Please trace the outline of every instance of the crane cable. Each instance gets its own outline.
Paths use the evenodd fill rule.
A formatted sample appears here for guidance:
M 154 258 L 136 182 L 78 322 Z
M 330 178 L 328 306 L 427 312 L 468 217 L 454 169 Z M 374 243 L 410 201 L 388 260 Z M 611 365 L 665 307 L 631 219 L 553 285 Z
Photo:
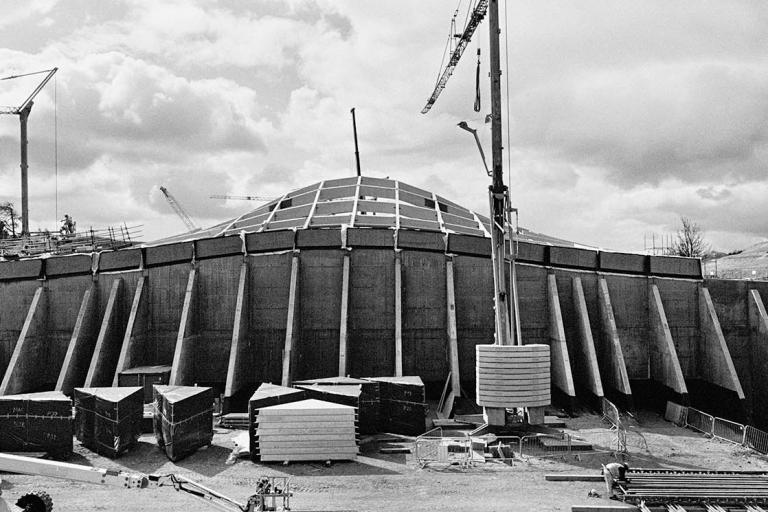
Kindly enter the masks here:
M 58 130 L 57 107 L 57 77 L 54 75 L 54 159 L 55 181 L 55 222 L 57 223 L 59 218 L 58 211 Z
M 481 50 L 478 45 L 477 52 L 476 82 L 474 108 L 474 112 L 480 112 L 481 108 L 481 101 L 480 78 L 480 68 L 481 64 L 480 60 Z

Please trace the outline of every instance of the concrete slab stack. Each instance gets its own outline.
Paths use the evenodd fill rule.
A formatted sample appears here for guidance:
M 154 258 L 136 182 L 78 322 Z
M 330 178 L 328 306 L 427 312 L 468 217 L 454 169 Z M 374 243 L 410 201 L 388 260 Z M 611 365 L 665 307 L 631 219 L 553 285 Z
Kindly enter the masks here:
M 355 409 L 349 406 L 312 399 L 261 408 L 258 413 L 256 443 L 251 445 L 251 452 L 257 451 L 262 462 L 350 460 L 354 460 L 358 452 L 358 441 Z
M 143 389 L 139 387 L 105 387 L 101 388 L 74 388 L 75 416 L 75 433 L 78 440 L 88 449 L 111 458 L 116 458 L 134 446 L 142 431 L 143 409 Z
M 154 428 L 159 448 L 164 450 L 168 458 L 175 462 L 191 454 L 201 447 L 210 445 L 213 437 L 213 402 L 214 398 L 212 389 L 207 387 L 177 386 L 154 386 Z
M 534 344 L 521 346 L 476 345 L 476 401 L 479 406 L 497 408 L 526 407 L 537 407 L 549 405 L 551 401 L 550 388 L 550 346 Z
M 73 445 L 72 402 L 64 393 L 54 391 L 13 395 L 0 396 L 0 451 L 11 452 L 46 452 L 57 458 L 67 458 L 72 454 Z
M 337 377 L 326 379 L 317 379 L 313 381 L 305 381 L 294 383 L 296 387 L 307 391 L 307 397 L 355 407 L 358 411 L 360 432 L 364 434 L 374 433 L 380 431 L 380 406 L 379 383 L 365 380 L 346 377 Z
M 303 390 L 280 386 L 267 383 L 262 383 L 249 400 L 249 435 L 251 450 L 251 457 L 253 461 L 259 461 L 259 455 L 257 445 L 257 420 L 260 409 L 265 407 L 296 402 L 306 399 L 306 392 Z
M 139 386 L 143 388 L 143 397 L 144 403 L 152 403 L 153 399 L 153 385 L 168 385 L 171 371 L 171 366 L 165 365 L 156 365 L 154 366 L 144 366 L 131 368 L 120 372 L 118 376 L 118 386 Z
M 380 401 L 380 431 L 409 435 L 420 435 L 426 431 L 426 416 L 428 408 L 426 401 L 425 388 L 420 376 L 404 376 L 402 377 L 382 377 L 366 378 L 366 380 L 379 383 Z

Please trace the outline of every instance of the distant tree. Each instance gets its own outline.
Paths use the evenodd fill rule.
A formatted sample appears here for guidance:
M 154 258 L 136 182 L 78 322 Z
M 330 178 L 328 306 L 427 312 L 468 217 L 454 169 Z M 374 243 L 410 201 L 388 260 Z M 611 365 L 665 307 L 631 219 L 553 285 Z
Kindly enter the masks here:
M 680 218 L 682 226 L 677 232 L 676 239 L 672 242 L 671 253 L 672 255 L 688 257 L 704 257 L 710 250 L 709 244 L 704 240 L 703 231 L 697 223 L 686 217 L 683 216 Z
M 15 237 L 19 228 L 20 231 L 21 217 L 15 209 L 13 203 L 9 202 L 2 202 L 0 205 L 0 221 L 4 222 L 5 229 L 11 236 Z

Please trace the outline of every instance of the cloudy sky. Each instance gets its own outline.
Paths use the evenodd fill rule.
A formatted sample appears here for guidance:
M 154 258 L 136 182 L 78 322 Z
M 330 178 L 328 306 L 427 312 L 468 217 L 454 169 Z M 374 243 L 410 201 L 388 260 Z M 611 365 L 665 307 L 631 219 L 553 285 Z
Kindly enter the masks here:
M 473 112 L 476 47 L 482 48 L 482 77 L 487 77 L 487 21 L 483 23 L 435 107 L 426 115 L 419 114 L 435 83 L 456 2 L 444 0 L 177 0 L 32 0 L 5 5 L 0 24 L 0 77 L 56 67 L 60 70 L 36 100 L 30 119 L 30 227 L 54 229 L 65 212 L 74 216 L 80 226 L 143 225 L 145 241 L 184 231 L 157 188 L 164 184 L 202 227 L 255 208 L 252 203 L 208 199 L 210 193 L 274 196 L 320 180 L 355 175 L 350 107 L 356 107 L 363 173 L 389 177 L 431 190 L 485 214 L 488 182 L 471 136 L 455 127 L 461 119 L 480 129 L 485 144 L 491 139 L 482 117 L 490 108 L 487 79 L 483 81 L 481 113 Z M 520 211 L 520 224 L 533 230 L 609 249 L 642 251 L 645 233 L 673 233 L 683 215 L 700 223 L 714 247 L 724 250 L 740 248 L 768 237 L 768 3 L 762 1 L 508 0 L 502 25 L 508 96 L 512 202 Z M 0 201 L 19 202 L 18 119 L 0 115 Z M 0 105 L 19 105 L 43 75 L 0 82 Z

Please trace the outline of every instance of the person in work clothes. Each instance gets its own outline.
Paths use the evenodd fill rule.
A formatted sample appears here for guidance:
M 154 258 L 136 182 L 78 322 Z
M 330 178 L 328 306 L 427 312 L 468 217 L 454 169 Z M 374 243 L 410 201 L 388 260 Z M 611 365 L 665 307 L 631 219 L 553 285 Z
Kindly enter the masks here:
M 610 499 L 618 499 L 616 492 L 620 485 L 626 485 L 627 481 L 626 474 L 629 468 L 626 463 L 614 463 L 616 462 L 603 465 L 602 472 L 606 485 L 606 491 Z

